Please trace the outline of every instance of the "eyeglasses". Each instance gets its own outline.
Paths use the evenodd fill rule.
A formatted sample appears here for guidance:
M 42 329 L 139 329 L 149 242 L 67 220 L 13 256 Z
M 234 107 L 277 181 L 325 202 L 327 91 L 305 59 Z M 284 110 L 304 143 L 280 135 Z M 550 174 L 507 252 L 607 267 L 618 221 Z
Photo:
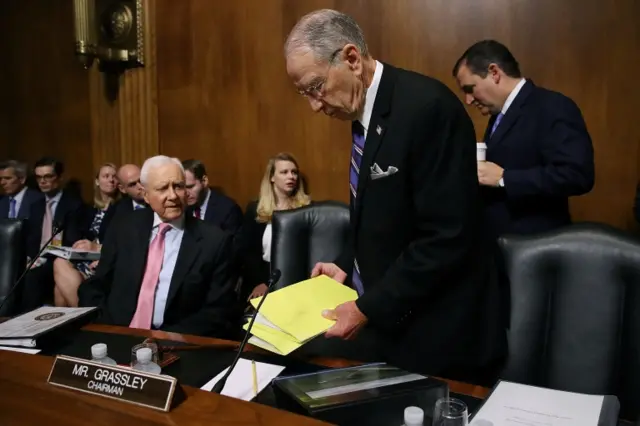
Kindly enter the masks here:
M 341 48 L 333 52 L 329 60 L 329 64 L 326 71 L 326 76 L 317 81 L 310 84 L 307 88 L 298 90 L 298 93 L 303 96 L 308 97 L 315 99 L 321 99 L 324 95 L 324 89 L 328 78 L 329 72 L 335 64 L 334 62 L 337 55 L 343 49 Z
M 36 173 L 35 177 L 36 181 L 45 181 L 49 182 L 53 180 L 58 176 L 54 174 L 37 175 Z

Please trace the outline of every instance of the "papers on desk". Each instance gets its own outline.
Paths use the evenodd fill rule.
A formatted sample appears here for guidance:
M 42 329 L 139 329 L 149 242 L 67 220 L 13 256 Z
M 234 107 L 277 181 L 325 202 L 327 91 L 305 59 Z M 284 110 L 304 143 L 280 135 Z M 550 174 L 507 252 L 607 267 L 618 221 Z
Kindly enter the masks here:
M 261 308 L 251 331 L 252 336 L 248 342 L 267 350 L 282 355 L 286 355 L 299 348 L 305 343 L 329 329 L 335 322 L 322 317 L 322 310 L 333 309 L 343 303 L 357 299 L 356 291 L 326 276 L 323 275 L 288 286 L 269 294 Z M 255 298 L 250 301 L 254 308 L 258 306 L 261 298 Z M 242 327 L 247 331 L 248 323 Z
M 18 352 L 30 354 L 37 354 L 41 351 L 38 349 L 29 349 L 16 347 L 0 346 L 0 350 Z
M 0 345 L 5 346 L 12 346 L 35 347 L 37 338 L 44 334 L 83 316 L 96 309 L 95 307 L 81 308 L 42 307 L 14 318 L 0 324 Z
M 475 416 L 469 426 L 536 426 L 540 425 L 551 426 L 596 426 L 602 424 L 600 420 L 605 398 L 616 398 L 608 396 L 589 395 L 555 390 L 519 384 L 501 380 Z M 614 418 L 614 424 L 617 417 L 617 409 Z
M 222 390 L 222 395 L 249 401 L 255 397 L 253 386 L 253 381 L 252 364 L 250 360 L 240 358 Z M 256 362 L 256 369 L 258 393 L 271 383 L 271 381 L 281 373 L 285 367 L 271 364 Z M 227 372 L 228 367 L 201 388 L 202 390 L 211 391 L 213 387 L 222 377 Z
M 94 261 L 100 259 L 100 251 L 89 251 L 60 246 L 48 245 L 43 254 L 48 254 L 69 260 L 76 261 Z

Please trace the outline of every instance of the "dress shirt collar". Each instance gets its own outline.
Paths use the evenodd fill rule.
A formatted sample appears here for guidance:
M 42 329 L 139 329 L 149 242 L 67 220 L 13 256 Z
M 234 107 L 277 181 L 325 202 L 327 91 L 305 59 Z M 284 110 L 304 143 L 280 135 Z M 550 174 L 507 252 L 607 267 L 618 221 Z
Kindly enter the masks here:
M 506 114 L 508 109 L 511 105 L 526 82 L 526 79 L 522 78 L 511 92 L 507 98 L 505 102 L 501 111 L 501 112 L 504 116 Z
M 365 102 L 363 110 L 361 116 L 357 119 L 362 125 L 366 133 L 368 130 L 375 102 L 375 100 L 379 86 L 383 70 L 383 64 L 376 60 L 376 66 L 371 84 L 367 89 L 365 97 Z
M 12 196 L 9 198 L 15 200 L 16 204 L 21 204 L 27 190 L 27 188 L 25 185 L 18 193 L 13 196 Z
M 184 213 L 183 215 L 176 219 L 172 221 L 168 222 L 171 227 L 178 230 L 184 230 L 184 226 L 185 218 Z M 158 227 L 163 221 L 155 211 L 154 213 L 154 218 L 152 230 Z

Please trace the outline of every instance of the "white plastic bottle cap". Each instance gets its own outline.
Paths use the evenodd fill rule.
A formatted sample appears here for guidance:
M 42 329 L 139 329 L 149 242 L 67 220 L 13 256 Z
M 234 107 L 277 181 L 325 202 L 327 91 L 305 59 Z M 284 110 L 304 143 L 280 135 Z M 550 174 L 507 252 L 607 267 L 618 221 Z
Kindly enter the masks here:
M 91 353 L 93 358 L 102 358 L 107 356 L 107 345 L 103 343 L 97 343 L 99 344 L 94 344 L 91 348 Z
M 421 408 L 413 406 L 405 408 L 404 415 L 404 422 L 406 426 L 412 426 L 423 425 L 424 419 L 424 412 Z
M 152 356 L 152 352 L 151 348 L 141 348 L 136 351 L 136 356 L 138 361 L 141 362 L 147 362 L 151 361 Z

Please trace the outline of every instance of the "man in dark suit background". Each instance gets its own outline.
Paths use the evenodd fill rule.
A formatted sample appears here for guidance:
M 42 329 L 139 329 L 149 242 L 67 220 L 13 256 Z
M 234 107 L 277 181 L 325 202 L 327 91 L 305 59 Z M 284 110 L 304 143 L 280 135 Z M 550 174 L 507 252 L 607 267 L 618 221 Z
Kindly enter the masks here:
M 70 247 L 77 241 L 85 237 L 88 225 L 87 216 L 88 209 L 81 199 L 72 192 L 62 189 L 64 169 L 63 163 L 53 157 L 43 157 L 35 163 L 35 177 L 41 192 L 45 196 L 32 203 L 27 224 L 27 256 L 32 259 L 52 235 L 59 226 L 63 230 L 53 239 L 52 244 Z M 23 284 L 21 305 L 23 311 L 29 311 L 39 307 L 53 297 L 53 259 L 46 257 L 41 257 L 27 274 Z
M 140 176 L 141 170 L 137 165 L 131 164 L 125 164 L 120 167 L 117 172 L 118 188 L 123 195 L 120 200 L 115 203 L 114 207 L 107 212 L 103 221 L 109 223 L 114 220 L 118 220 L 122 217 L 136 210 L 146 208 L 147 205 L 144 199 L 144 188 L 140 181 Z
M 243 216 L 241 209 L 234 200 L 210 187 L 208 178 L 204 164 L 198 160 L 191 159 L 183 161 L 183 166 L 185 170 L 186 188 L 186 198 L 188 206 L 188 214 L 217 226 L 232 235 L 236 235 L 242 224 Z
M 158 156 L 147 159 L 142 169 L 141 180 L 145 188 L 145 200 L 150 207 L 132 212 L 115 223 L 115 227 L 109 230 L 95 275 L 79 287 L 80 306 L 98 306 L 100 310 L 99 321 L 132 328 L 157 329 L 174 332 L 222 337 L 228 336 L 235 319 L 231 308 L 234 299 L 228 264 L 231 238 L 218 228 L 184 213 L 186 207 L 184 171 L 179 161 L 165 156 Z
M 354 338 L 361 331 L 376 343 L 379 358 L 408 370 L 479 382 L 492 379 L 505 348 L 505 336 L 494 266 L 479 234 L 479 201 L 475 154 L 475 138 L 472 123 L 459 100 L 444 84 L 428 77 L 381 63 L 371 57 L 361 30 L 352 18 L 334 10 L 320 10 L 303 17 L 292 30 L 285 44 L 286 69 L 298 91 L 307 98 L 313 110 L 338 119 L 352 121 L 353 138 L 350 179 L 351 201 L 351 236 L 343 256 L 334 263 L 319 263 L 311 275 L 324 274 L 345 283 L 349 274 L 359 294 L 358 301 L 346 303 L 324 314 L 337 322 L 327 333 L 327 337 Z
M 487 228 L 494 238 L 505 233 L 529 234 L 553 229 L 570 223 L 568 197 L 586 194 L 594 185 L 594 163 L 592 142 L 578 106 L 566 96 L 537 86 L 530 80 L 523 78 L 517 61 L 505 46 L 493 40 L 485 40 L 472 45 L 455 64 L 453 74 L 465 96 L 466 103 L 480 109 L 484 115 L 492 114 L 483 139 L 487 146 L 486 161 L 478 161 L 478 179 L 483 188 Z
M 30 188 L 26 185 L 27 173 L 27 165 L 21 162 L 10 160 L 0 164 L 0 185 L 2 186 L 5 196 L 0 199 L 0 218 L 19 219 L 28 219 L 30 213 L 31 205 L 35 202 L 43 198 L 42 193 L 34 189 Z

